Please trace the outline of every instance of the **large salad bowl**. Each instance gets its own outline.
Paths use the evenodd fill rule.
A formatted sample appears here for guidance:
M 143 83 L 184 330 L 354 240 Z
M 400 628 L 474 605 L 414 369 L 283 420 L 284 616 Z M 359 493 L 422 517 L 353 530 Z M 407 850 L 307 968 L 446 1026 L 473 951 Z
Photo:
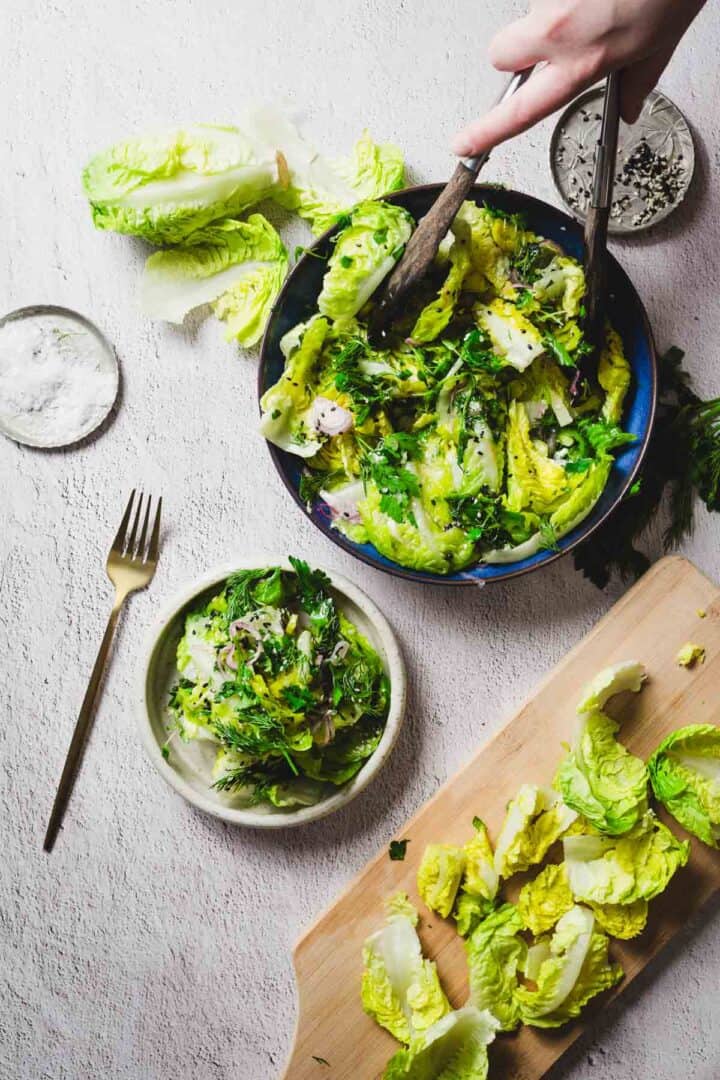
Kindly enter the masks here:
M 561 539 L 553 550 L 543 550 L 513 563 L 479 564 L 445 575 L 404 567 L 382 555 L 371 543 L 357 544 L 333 527 L 329 511 L 321 502 L 308 510 L 299 493 L 303 460 L 268 443 L 269 451 L 282 480 L 299 507 L 328 538 L 360 560 L 383 571 L 415 581 L 452 586 L 473 585 L 513 578 L 548 565 L 584 542 L 592 542 L 593 534 L 628 492 L 641 465 L 651 431 L 656 405 L 657 377 L 655 348 L 645 309 L 630 279 L 616 260 L 609 255 L 608 278 L 608 317 L 623 339 L 624 351 L 632 367 L 633 381 L 626 400 L 622 427 L 636 438 L 618 454 L 603 493 L 590 514 L 579 525 Z M 273 309 L 262 345 L 258 387 L 260 397 L 278 380 L 286 363 L 279 347 L 283 334 L 315 313 L 328 258 L 331 253 L 336 227 L 327 231 L 298 261 L 286 281 Z M 478 184 L 470 195 L 473 201 L 511 213 L 522 213 L 530 229 L 552 241 L 576 259 L 582 259 L 583 245 L 582 227 L 561 210 L 531 196 L 519 192 Z M 440 184 L 429 184 L 401 190 L 386 197 L 386 201 L 406 208 L 417 221 L 427 212 L 441 190 Z

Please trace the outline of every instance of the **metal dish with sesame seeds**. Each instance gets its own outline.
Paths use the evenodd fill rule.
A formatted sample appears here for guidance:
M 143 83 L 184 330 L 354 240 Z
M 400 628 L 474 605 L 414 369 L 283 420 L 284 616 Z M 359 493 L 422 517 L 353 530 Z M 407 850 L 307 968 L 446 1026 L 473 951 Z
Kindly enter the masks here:
M 623 235 L 647 229 L 668 217 L 684 201 L 694 173 L 695 155 L 693 139 L 689 125 L 676 105 L 659 91 L 651 91 L 636 123 L 631 126 L 621 123 L 618 142 L 617 163 L 609 227 L 609 233 Z M 550 164 L 556 187 L 565 204 L 578 220 L 584 221 L 591 194 L 594 152 L 600 130 L 603 86 L 590 89 L 575 100 L 562 114 L 553 133 L 550 149 Z

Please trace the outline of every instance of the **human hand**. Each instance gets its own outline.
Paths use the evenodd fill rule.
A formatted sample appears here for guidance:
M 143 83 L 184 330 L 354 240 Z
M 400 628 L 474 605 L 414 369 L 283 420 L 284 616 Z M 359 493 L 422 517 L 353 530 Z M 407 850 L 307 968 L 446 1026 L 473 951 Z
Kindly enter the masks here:
M 623 68 L 621 109 L 623 120 L 632 124 L 638 117 L 647 94 L 654 88 L 681 38 L 706 0 L 534 0 L 527 15 L 504 28 L 491 42 L 489 52 L 492 64 L 500 71 L 517 71 L 545 62 L 519 91 L 456 135 L 451 146 L 458 155 L 476 155 L 525 130 L 572 100 L 577 94 L 613 70 Z

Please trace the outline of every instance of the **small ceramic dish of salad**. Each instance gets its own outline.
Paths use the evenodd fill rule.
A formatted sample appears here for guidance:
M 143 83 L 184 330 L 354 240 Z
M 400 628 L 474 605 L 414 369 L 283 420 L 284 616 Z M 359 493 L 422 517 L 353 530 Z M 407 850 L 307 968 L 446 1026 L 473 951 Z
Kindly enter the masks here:
M 255 561 L 207 575 L 173 601 L 153 631 L 141 688 L 141 731 L 149 756 L 166 781 L 195 806 L 237 824 L 272 827 L 306 823 L 345 805 L 364 788 L 386 760 L 397 737 L 404 713 L 406 679 L 403 662 L 392 630 L 373 602 L 348 580 L 292 557 L 270 563 Z

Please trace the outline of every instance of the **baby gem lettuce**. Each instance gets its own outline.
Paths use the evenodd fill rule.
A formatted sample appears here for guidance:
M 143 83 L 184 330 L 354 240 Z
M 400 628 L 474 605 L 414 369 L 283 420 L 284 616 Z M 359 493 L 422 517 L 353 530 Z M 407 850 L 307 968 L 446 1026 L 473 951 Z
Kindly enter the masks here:
M 237 126 L 197 125 L 151 135 L 130 138 L 96 155 L 83 171 L 83 183 L 96 228 L 134 235 L 164 249 L 148 257 L 141 287 L 142 309 L 152 318 L 181 323 L 188 312 L 209 302 L 226 327 L 226 338 L 248 348 L 258 342 L 288 269 L 287 254 L 278 234 L 264 216 L 256 213 L 245 219 L 239 215 L 267 198 L 307 219 L 316 234 L 323 231 L 354 206 L 403 186 L 405 162 L 395 146 L 375 144 L 365 131 L 350 156 L 333 162 L 317 152 L 283 110 L 266 104 L 248 109 Z M 379 227 L 372 232 L 387 239 L 376 246 L 385 259 L 395 259 L 405 240 Z M 342 272 L 349 256 L 339 253 Z M 352 261 L 357 270 L 360 254 L 353 252 Z

